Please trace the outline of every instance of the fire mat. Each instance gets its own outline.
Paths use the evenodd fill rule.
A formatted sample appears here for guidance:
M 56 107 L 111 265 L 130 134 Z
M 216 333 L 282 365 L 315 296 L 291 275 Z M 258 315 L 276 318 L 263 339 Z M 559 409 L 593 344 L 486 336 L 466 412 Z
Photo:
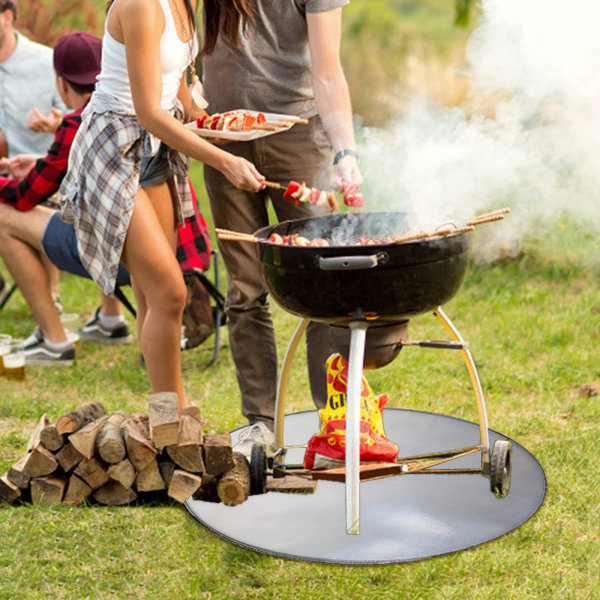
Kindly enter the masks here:
M 498 440 L 510 440 L 512 447 L 510 491 L 501 499 L 490 492 L 490 480 L 480 473 L 409 473 L 365 481 L 360 484 L 360 535 L 347 535 L 345 524 L 345 487 L 343 482 L 319 480 L 312 494 L 284 494 L 272 491 L 250 497 L 238 507 L 189 499 L 184 506 L 206 528 L 227 540 L 246 548 L 286 558 L 334 564 L 382 564 L 420 560 L 467 549 L 495 539 L 519 527 L 540 509 L 546 493 L 546 479 L 542 468 L 534 456 L 519 444 L 490 429 L 490 447 Z M 480 428 L 474 423 L 448 416 L 418 411 L 385 408 L 383 415 L 386 436 L 400 447 L 400 456 L 411 456 L 478 444 Z M 318 412 L 310 411 L 286 415 L 284 422 L 285 446 L 304 445 L 319 428 Z M 481 453 L 458 457 L 440 466 L 476 471 L 481 465 Z M 287 458 L 302 463 L 304 448 L 290 448 Z M 236 441 L 243 428 L 231 432 L 232 444 Z

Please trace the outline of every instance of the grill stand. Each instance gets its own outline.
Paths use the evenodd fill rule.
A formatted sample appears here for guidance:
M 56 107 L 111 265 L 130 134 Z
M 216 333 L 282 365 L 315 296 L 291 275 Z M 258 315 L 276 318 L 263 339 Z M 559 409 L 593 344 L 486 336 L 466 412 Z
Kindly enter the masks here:
M 480 445 L 446 452 L 404 458 L 401 465 L 383 465 L 373 477 L 407 473 L 479 473 L 489 477 L 490 473 L 490 453 L 487 414 L 480 379 L 472 356 L 465 341 L 442 309 L 438 307 L 433 313 L 449 333 L 456 343 L 436 342 L 417 344 L 427 347 L 451 349 L 459 349 L 465 362 L 477 403 L 480 434 Z M 361 474 L 359 441 L 360 427 L 360 401 L 366 334 L 368 323 L 357 315 L 348 325 L 351 331 L 348 373 L 346 417 L 346 447 L 344 475 L 346 498 L 346 534 L 358 535 L 360 531 L 360 480 L 369 478 L 367 470 Z M 279 378 L 276 398 L 274 432 L 275 448 L 275 461 L 284 461 L 287 448 L 283 443 L 284 402 L 293 357 L 310 321 L 303 318 L 296 328 L 284 356 Z M 481 450 L 481 469 L 442 469 L 431 470 L 427 468 Z M 341 480 L 334 473 L 334 469 L 319 475 L 315 472 L 315 479 Z

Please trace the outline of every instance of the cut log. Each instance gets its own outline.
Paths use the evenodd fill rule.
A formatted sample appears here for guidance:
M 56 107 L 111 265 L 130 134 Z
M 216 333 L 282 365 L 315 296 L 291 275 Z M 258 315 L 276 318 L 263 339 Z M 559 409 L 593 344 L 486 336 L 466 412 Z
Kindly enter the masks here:
M 49 420 L 47 414 L 43 414 L 38 424 L 31 435 L 27 445 L 27 451 L 30 452 L 35 448 L 40 445 L 40 439 L 41 431 L 49 424 Z
M 218 503 L 221 502 L 217 491 L 218 477 L 203 472 L 202 477 L 202 483 L 200 488 L 193 494 L 193 499 L 202 501 Z
M 219 497 L 224 504 L 231 506 L 239 505 L 248 498 L 250 491 L 250 469 L 249 464 L 245 456 L 237 452 L 233 453 L 234 467 L 222 475 L 219 480 L 217 486 L 217 492 Z
M 96 439 L 101 429 L 108 419 L 105 416 L 88 423 L 76 432 L 68 436 L 69 441 L 86 459 L 91 459 L 95 454 Z
M 45 477 L 35 478 L 31 479 L 31 495 L 32 503 L 36 505 L 42 505 L 47 506 L 61 502 L 63 498 L 66 486 L 66 478 L 61 475 L 54 475 Z
M 214 475 L 219 475 L 234 468 L 233 452 L 229 435 L 225 434 L 206 434 L 203 441 L 204 457 L 204 466 L 207 473 Z
M 110 464 L 115 464 L 120 462 L 125 458 L 126 450 L 123 433 L 120 427 L 126 416 L 114 414 L 103 425 L 96 439 L 96 446 L 99 456 L 106 462 Z
M 58 466 L 58 463 L 54 455 L 47 450 L 40 444 L 35 448 L 26 456 L 22 471 L 27 476 L 31 478 L 49 475 L 55 471 Z
M 161 475 L 157 460 L 153 458 L 142 470 L 138 471 L 135 482 L 135 487 L 138 492 L 145 492 L 156 491 L 165 489 L 165 484 Z
M 164 482 L 166 487 L 169 487 L 172 479 L 173 473 L 176 467 L 172 461 L 166 460 L 160 460 L 159 463 L 159 468 Z
M 109 478 L 120 483 L 125 488 L 129 488 L 133 486 L 136 478 L 136 473 L 132 463 L 127 459 L 125 459 L 120 462 L 109 466 L 107 470 L 107 474 Z
M 130 503 L 136 500 L 137 495 L 133 489 L 122 486 L 118 481 L 110 481 L 95 492 L 94 491 L 93 498 L 99 503 L 107 505 L 122 505 Z
M 74 410 L 59 417 L 56 423 L 56 429 L 59 434 L 73 433 L 81 428 L 88 423 L 97 419 L 105 415 L 106 411 L 103 405 L 98 402 L 93 402 L 84 405 Z
M 173 474 L 168 490 L 168 495 L 183 504 L 202 484 L 202 477 L 179 469 L 176 469 Z
M 62 501 L 72 506 L 80 506 L 91 494 L 93 490 L 88 484 L 76 475 L 72 474 L 69 478 L 66 493 Z
M 21 489 L 27 489 L 29 485 L 30 481 L 30 477 L 24 473 L 24 469 L 26 461 L 27 456 L 23 456 L 21 459 L 10 468 L 7 474 L 7 477 L 9 481 Z
M 6 502 L 10 504 L 14 503 L 21 495 L 21 489 L 16 485 L 9 480 L 6 474 L 0 477 L 0 502 Z
M 69 442 L 67 441 L 56 455 L 56 459 L 64 472 L 67 473 L 71 471 L 75 467 L 84 459 L 83 455 Z
M 150 436 L 152 440 L 159 449 L 177 443 L 179 431 L 178 396 L 175 392 L 160 392 L 158 393 L 150 394 L 148 398 L 149 414 Z
M 44 427 L 40 433 L 40 441 L 43 446 L 47 449 L 52 452 L 56 452 L 61 449 L 65 441 L 64 436 L 58 433 L 54 424 L 50 424 Z
M 98 489 L 108 482 L 109 478 L 107 474 L 105 466 L 96 458 L 88 459 L 83 459 L 79 464 L 75 470 L 74 473 L 82 479 L 93 489 Z
M 158 452 L 156 447 L 147 435 L 145 425 L 141 419 L 131 417 L 123 422 L 122 428 L 127 450 L 127 455 L 136 470 L 140 471 L 149 463 L 156 458 Z
M 316 488 L 317 481 L 309 477 L 305 477 L 294 475 L 287 475 L 278 479 L 267 475 L 266 486 L 267 491 L 304 494 L 313 494 Z
M 204 465 L 202 447 L 203 432 L 201 423 L 191 416 L 183 415 L 180 422 L 179 433 L 176 445 L 167 447 L 167 452 L 170 457 L 178 466 L 187 471 L 195 473 L 201 473 L 205 470 Z
M 180 412 L 180 416 L 186 415 L 187 416 L 191 416 L 197 420 L 197 421 L 202 422 L 201 411 L 196 405 L 190 405 L 183 408 Z

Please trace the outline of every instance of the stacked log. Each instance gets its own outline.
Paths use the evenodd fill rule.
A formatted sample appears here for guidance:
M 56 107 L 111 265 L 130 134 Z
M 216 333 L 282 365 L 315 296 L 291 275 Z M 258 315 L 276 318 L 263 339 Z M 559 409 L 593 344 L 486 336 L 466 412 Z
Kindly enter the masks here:
M 249 482 L 243 476 L 248 467 L 246 459 L 233 454 L 228 435 L 204 434 L 200 411 L 192 406 L 178 411 L 176 394 L 160 393 L 149 396 L 149 411 L 129 414 L 122 411 L 107 416 L 104 406 L 98 402 L 89 403 L 59 417 L 53 424 L 45 413 L 32 433 L 27 445 L 27 452 L 0 479 L 0 502 L 30 501 L 35 504 L 46 505 L 62 502 L 76 507 L 90 501 L 108 505 L 123 505 L 149 497 L 155 502 L 157 493 L 163 493 L 183 504 L 190 496 L 219 502 L 218 486 L 221 480 L 236 482 L 226 486 L 229 491 L 232 485 L 237 486 L 235 494 L 222 495 L 226 503 L 238 503 L 248 498 Z

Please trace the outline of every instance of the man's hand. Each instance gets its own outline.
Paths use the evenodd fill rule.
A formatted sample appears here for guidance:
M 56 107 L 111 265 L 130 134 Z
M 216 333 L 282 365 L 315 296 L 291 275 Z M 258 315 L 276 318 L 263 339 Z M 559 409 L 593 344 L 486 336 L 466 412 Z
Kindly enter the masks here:
M 44 116 L 37 107 L 33 107 L 26 116 L 26 124 L 28 128 L 34 131 L 43 133 L 54 132 L 59 125 L 62 119 L 62 113 L 54 107 L 51 107 L 51 112 L 49 116 Z
M 335 176 L 335 188 L 341 190 L 344 185 L 350 184 L 359 186 L 363 181 L 363 179 L 358 166 L 358 161 L 355 156 L 347 155 L 341 158 L 336 165 Z
M 10 159 L 0 159 L 0 170 L 5 170 L 11 175 L 17 178 L 25 177 L 33 167 L 35 163 L 40 157 L 35 155 L 20 154 Z

